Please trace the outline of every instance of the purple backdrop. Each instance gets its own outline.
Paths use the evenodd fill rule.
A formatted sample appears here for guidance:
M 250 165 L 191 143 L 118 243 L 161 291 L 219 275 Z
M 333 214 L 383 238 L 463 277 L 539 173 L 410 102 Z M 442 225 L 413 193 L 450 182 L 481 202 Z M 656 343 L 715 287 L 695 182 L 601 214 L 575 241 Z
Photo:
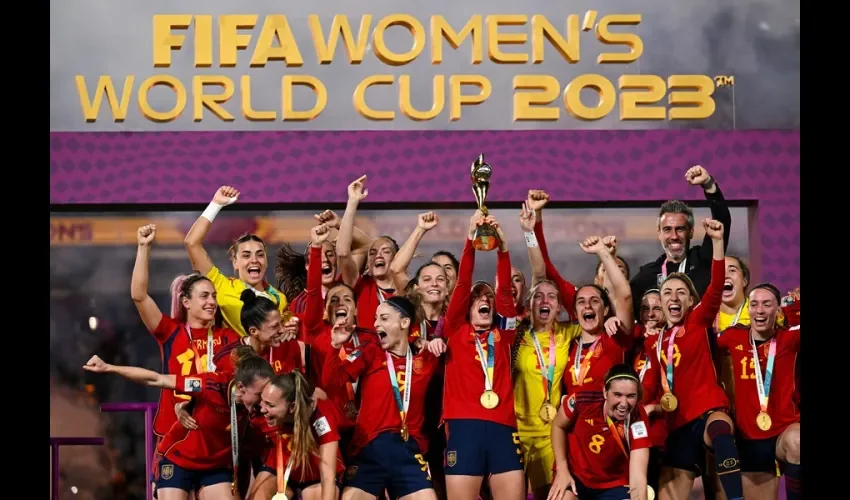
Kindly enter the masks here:
M 218 186 L 231 183 L 243 192 L 239 203 L 345 202 L 346 184 L 361 174 L 369 174 L 370 202 L 473 202 L 469 177 L 469 164 L 482 152 L 495 169 L 488 201 L 522 201 L 530 188 L 544 188 L 557 201 L 644 201 L 654 203 L 665 199 L 701 200 L 703 195 L 684 181 L 684 171 L 693 164 L 702 164 L 714 175 L 728 199 L 752 201 L 756 207 L 751 218 L 750 257 L 755 279 L 772 281 L 784 290 L 800 284 L 800 131 L 752 131 L 661 130 L 655 131 L 612 131 L 370 132 L 187 132 L 165 133 L 50 133 L 50 195 L 52 204 L 207 203 Z

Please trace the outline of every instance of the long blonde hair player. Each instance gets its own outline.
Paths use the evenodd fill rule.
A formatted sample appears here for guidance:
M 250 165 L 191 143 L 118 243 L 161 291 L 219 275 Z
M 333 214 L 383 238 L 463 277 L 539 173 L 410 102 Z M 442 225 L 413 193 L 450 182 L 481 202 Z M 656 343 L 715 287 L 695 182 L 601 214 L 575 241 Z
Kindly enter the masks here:
M 560 295 L 557 285 L 549 279 L 535 279 L 527 296 L 528 319 L 521 323 L 512 354 L 515 411 L 519 438 L 525 458 L 525 470 L 527 479 L 535 500 L 546 500 L 553 480 L 554 457 L 551 439 L 551 426 L 561 400 L 564 374 L 568 364 L 570 342 L 582 332 L 577 324 L 558 321 L 561 312 Z M 545 276 L 545 263 L 534 233 L 537 214 L 524 203 L 520 217 L 520 225 L 524 232 L 529 256 L 534 276 Z
M 222 186 L 216 192 L 211 202 L 187 233 L 184 243 L 193 268 L 208 278 L 214 284 L 217 294 L 217 298 L 225 323 L 244 337 L 248 335 L 240 323 L 240 313 L 242 306 L 241 295 L 244 290 L 251 289 L 258 293 L 264 293 L 280 308 L 288 335 L 285 340 L 290 340 L 297 331 L 297 323 L 287 310 L 287 299 L 285 295 L 267 282 L 265 278 L 268 264 L 266 245 L 258 235 L 246 234 L 237 239 L 231 248 L 229 256 L 232 262 L 236 277 L 227 277 L 216 267 L 203 246 L 203 242 L 220 210 L 238 200 L 239 191 L 230 186 Z

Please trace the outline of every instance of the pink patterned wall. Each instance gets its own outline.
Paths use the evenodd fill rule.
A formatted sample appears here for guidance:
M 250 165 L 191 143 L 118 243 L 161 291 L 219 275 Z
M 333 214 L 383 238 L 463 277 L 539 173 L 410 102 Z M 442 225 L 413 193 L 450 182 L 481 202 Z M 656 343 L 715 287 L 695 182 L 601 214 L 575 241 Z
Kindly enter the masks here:
M 800 284 L 800 131 L 754 131 L 660 130 L 656 131 L 542 131 L 282 132 L 50 133 L 51 204 L 206 203 L 220 184 L 235 184 L 243 193 L 239 203 L 343 203 L 346 196 L 344 185 L 360 174 L 369 174 L 370 202 L 397 203 L 418 202 L 473 203 L 468 168 L 481 151 L 494 169 L 489 201 L 521 202 L 530 188 L 543 188 L 557 201 L 603 202 L 616 201 L 657 203 L 665 199 L 702 200 L 701 192 L 684 182 L 684 171 L 693 164 L 703 164 L 717 180 L 727 199 L 753 202 L 750 244 L 751 266 L 757 279 L 774 282 L 784 290 Z

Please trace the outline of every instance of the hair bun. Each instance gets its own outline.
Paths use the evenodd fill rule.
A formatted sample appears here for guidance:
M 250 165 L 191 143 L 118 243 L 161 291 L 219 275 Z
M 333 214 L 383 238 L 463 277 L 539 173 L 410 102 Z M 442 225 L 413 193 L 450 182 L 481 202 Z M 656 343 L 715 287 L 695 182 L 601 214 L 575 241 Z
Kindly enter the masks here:
M 240 294 L 240 300 L 245 304 L 249 304 L 257 299 L 257 295 L 251 288 L 247 288 Z

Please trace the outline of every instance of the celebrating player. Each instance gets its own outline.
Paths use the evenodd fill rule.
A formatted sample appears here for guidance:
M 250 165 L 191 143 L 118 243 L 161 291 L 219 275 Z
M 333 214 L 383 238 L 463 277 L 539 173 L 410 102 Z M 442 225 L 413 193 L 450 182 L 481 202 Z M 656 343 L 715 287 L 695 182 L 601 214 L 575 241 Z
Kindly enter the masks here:
M 232 483 L 239 453 L 238 439 L 244 434 L 251 413 L 259 402 L 262 390 L 274 375 L 271 367 L 266 360 L 257 356 L 250 347 L 244 346 L 234 352 L 236 373 L 212 372 L 189 376 L 159 373 L 142 368 L 107 364 L 95 354 L 83 368 L 90 372 L 116 374 L 135 382 L 152 387 L 173 390 L 192 396 L 196 403 L 193 415 L 198 424 L 198 430 L 188 430 L 179 425 L 173 425 L 158 445 L 156 491 L 159 500 L 187 500 L 193 490 L 199 498 L 231 499 L 238 500 Z
M 525 494 L 522 453 L 516 431 L 516 421 L 511 373 L 511 352 L 516 333 L 515 320 L 508 320 L 505 329 L 497 327 L 494 321 L 496 312 L 504 318 L 516 318 L 516 312 L 510 286 L 510 259 L 505 236 L 496 220 L 477 211 L 472 217 L 461 260 L 457 284 L 448 307 L 444 337 L 448 345 L 446 365 L 443 410 L 447 439 L 445 469 L 447 490 L 449 498 L 463 500 L 477 498 L 484 477 L 489 477 L 490 489 L 497 500 L 523 498 Z M 472 283 L 475 255 L 472 242 L 477 228 L 485 223 L 491 225 L 498 232 L 497 272 L 501 285 L 496 292 L 485 282 Z
M 711 270 L 711 280 L 701 302 L 692 281 L 683 273 L 671 273 L 661 285 L 661 298 L 667 325 L 663 332 L 646 342 L 646 350 L 659 364 L 663 394 L 659 400 L 663 410 L 668 413 L 669 433 L 665 447 L 666 453 L 660 484 L 660 500 L 683 498 L 690 492 L 696 473 L 705 470 L 705 447 L 712 447 L 719 477 L 728 499 L 733 500 L 743 498 L 738 453 L 734 440 L 734 425 L 728 414 L 729 402 L 724 392 L 718 384 L 709 346 L 709 330 L 720 307 L 725 274 L 724 245 L 724 228 L 722 223 L 712 219 L 704 219 L 703 226 L 713 245 L 713 262 Z
M 437 365 L 436 358 L 427 348 L 415 353 L 409 341 L 410 328 L 416 321 L 415 307 L 405 297 L 391 297 L 378 306 L 374 327 L 380 342 L 365 342 L 349 354 L 341 348 L 350 340 L 351 332 L 341 326 L 334 326 L 332 333 L 332 346 L 340 355 L 327 356 L 323 379 L 325 387 L 339 386 L 359 381 L 362 403 L 356 422 L 349 454 L 352 458 L 346 471 L 342 500 L 375 499 L 387 491 L 389 498 L 407 500 L 432 500 L 437 498 L 431 486 L 427 463 L 423 455 L 428 449 L 427 437 L 423 431 L 426 389 Z
M 266 293 L 282 312 L 287 309 L 287 297 L 265 281 L 267 266 L 267 254 L 265 245 L 261 238 L 253 234 L 246 234 L 237 239 L 229 251 L 229 257 L 237 274 L 235 278 L 226 277 L 213 263 L 203 246 L 203 242 L 215 218 L 222 208 L 235 202 L 240 193 L 232 186 L 222 186 L 215 194 L 209 205 L 189 230 L 184 241 L 192 266 L 213 283 L 217 292 L 217 300 L 224 319 L 228 326 L 244 337 L 247 333 L 239 322 L 241 308 L 243 303 L 240 298 L 243 291 L 247 289 Z M 285 317 L 285 322 L 289 321 L 290 317 Z
M 260 410 L 272 432 L 270 438 L 272 442 L 266 453 L 261 469 L 247 497 L 258 500 L 271 498 L 277 493 L 284 493 L 289 498 L 301 498 L 305 500 L 336 500 L 339 496 L 335 477 L 344 470 L 339 449 L 339 436 L 336 426 L 335 410 L 330 402 L 313 399 L 311 395 L 313 391 L 305 377 L 297 371 L 276 375 L 262 392 Z
M 800 461 L 800 413 L 793 399 L 795 387 L 795 367 L 800 347 L 800 326 L 790 328 L 778 326 L 781 296 L 779 290 L 771 284 L 763 284 L 753 287 L 748 300 L 750 326 L 740 325 L 729 327 L 718 340 L 718 346 L 731 356 L 735 370 L 735 422 L 739 437 L 737 444 L 740 453 L 745 497 L 749 499 L 777 498 L 778 481 L 775 476 L 775 460 L 779 461 L 786 478 L 786 499 L 797 500 L 802 498 L 802 481 Z
M 368 196 L 365 175 L 352 182 L 348 187 L 348 201 L 339 232 L 336 249 L 343 281 L 354 289 L 358 306 L 357 315 L 357 325 L 364 329 L 373 329 L 377 307 L 395 292 L 390 266 L 394 257 L 398 251 L 398 244 L 388 236 L 382 236 L 374 240 L 369 250 L 367 261 L 368 274 L 361 275 L 360 270 L 352 257 L 352 242 L 355 216 L 360 202 Z
M 613 366 L 604 377 L 604 391 L 582 391 L 564 398 L 559 411 L 551 427 L 551 437 L 556 463 L 555 477 L 548 500 L 573 500 L 577 497 L 583 500 L 619 500 L 623 499 L 646 500 L 652 497 L 648 492 L 646 475 L 651 443 L 648 436 L 647 417 L 640 403 L 642 390 L 637 376 L 629 366 L 621 364 Z

